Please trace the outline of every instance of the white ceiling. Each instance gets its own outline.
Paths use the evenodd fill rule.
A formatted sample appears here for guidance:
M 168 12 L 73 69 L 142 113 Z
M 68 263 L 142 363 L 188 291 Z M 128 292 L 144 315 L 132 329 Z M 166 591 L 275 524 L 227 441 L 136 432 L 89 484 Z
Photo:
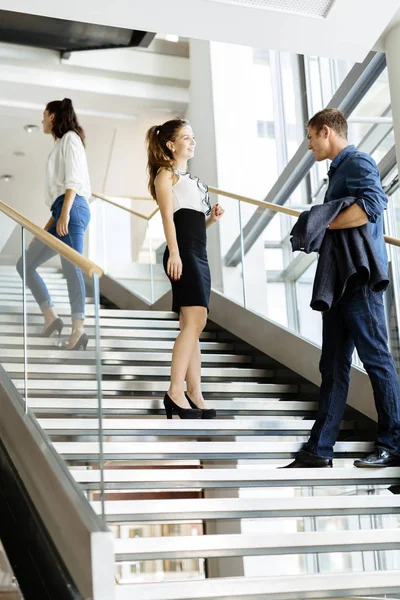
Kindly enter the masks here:
M 184 37 L 227 42 L 311 55 L 326 56 L 356 61 L 361 61 L 376 42 L 400 6 L 400 0 L 385 0 L 381 3 L 374 0 L 335 0 L 326 17 L 310 16 L 310 5 L 321 0 L 264 0 L 264 6 L 258 6 L 262 0 L 246 0 L 223 2 L 212 0 L 114 0 L 113 4 L 97 0 L 69 0 L 65 3 L 52 0 L 0 0 L 0 9 L 129 28 L 165 33 L 177 34 Z M 297 5 L 305 14 L 300 15 L 287 11 L 290 4 L 294 11 Z M 276 8 L 267 8 L 268 4 Z
M 59 52 L 0 43 L 0 175 L 11 174 L 14 178 L 9 182 L 0 181 L 0 198 L 37 223 L 45 224 L 49 212 L 44 203 L 44 172 L 47 156 L 52 146 L 52 139 L 41 132 L 41 121 L 44 108 L 50 100 L 72 97 L 76 111 L 87 134 L 87 153 L 93 191 L 112 195 L 148 195 L 146 187 L 146 157 L 144 141 L 147 129 L 174 116 L 185 114 L 189 98 L 189 58 L 132 49 L 88 52 L 73 54 L 70 60 L 60 60 Z M 30 135 L 22 129 L 25 124 L 35 124 L 40 127 L 37 133 Z M 16 156 L 14 152 L 22 152 L 25 156 Z

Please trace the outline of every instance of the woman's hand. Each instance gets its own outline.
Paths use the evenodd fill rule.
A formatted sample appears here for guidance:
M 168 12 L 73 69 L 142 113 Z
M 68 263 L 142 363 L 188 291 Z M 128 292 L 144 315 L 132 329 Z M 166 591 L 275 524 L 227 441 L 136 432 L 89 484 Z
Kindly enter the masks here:
M 56 228 L 57 234 L 61 237 L 62 237 L 68 234 L 68 227 L 70 218 L 70 214 L 66 212 L 62 211 L 60 216 L 57 222 Z
M 222 217 L 225 211 L 219 204 L 216 204 L 212 207 L 211 212 L 210 219 L 211 223 L 218 222 Z
M 180 280 L 182 273 L 182 262 L 180 257 L 179 252 L 171 252 L 167 264 L 167 273 L 170 278 L 175 281 Z

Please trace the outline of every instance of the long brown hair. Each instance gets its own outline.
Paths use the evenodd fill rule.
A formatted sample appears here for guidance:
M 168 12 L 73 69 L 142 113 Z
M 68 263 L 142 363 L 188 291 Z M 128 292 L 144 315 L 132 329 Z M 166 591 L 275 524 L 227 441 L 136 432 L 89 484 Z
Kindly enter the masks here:
M 85 134 L 83 129 L 80 125 L 71 100 L 69 98 L 65 98 L 61 101 L 54 101 L 47 103 L 46 109 L 49 114 L 53 114 L 54 118 L 52 131 L 56 137 L 60 139 L 69 131 L 73 131 L 78 134 L 81 139 L 84 146 L 85 146 Z
M 190 125 L 189 121 L 182 119 L 170 120 L 159 126 L 154 126 L 149 129 L 146 135 L 148 161 L 147 168 L 149 181 L 148 182 L 148 188 L 152 197 L 156 200 L 155 179 L 159 170 L 163 168 L 173 172 L 174 157 L 172 151 L 167 147 L 167 142 L 175 140 L 179 131 L 182 127 Z

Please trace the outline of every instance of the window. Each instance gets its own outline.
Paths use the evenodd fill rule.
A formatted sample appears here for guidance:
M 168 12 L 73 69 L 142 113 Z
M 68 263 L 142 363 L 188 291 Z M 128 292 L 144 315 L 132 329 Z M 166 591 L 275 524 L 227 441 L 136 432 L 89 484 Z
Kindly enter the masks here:
M 257 136 L 261 138 L 264 138 L 275 139 L 275 126 L 274 122 L 270 121 L 258 120 L 257 123 Z

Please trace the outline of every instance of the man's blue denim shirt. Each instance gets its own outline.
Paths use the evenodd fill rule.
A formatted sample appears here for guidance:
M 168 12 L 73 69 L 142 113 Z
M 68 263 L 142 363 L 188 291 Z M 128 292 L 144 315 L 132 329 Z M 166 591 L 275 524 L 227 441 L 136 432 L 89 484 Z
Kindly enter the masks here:
M 332 162 L 328 173 L 329 179 L 329 186 L 325 196 L 324 202 L 341 199 L 348 196 L 357 197 L 356 203 L 367 213 L 369 221 L 368 225 L 378 258 L 386 270 L 389 266 L 383 229 L 383 211 L 387 208 L 388 200 L 382 188 L 379 171 L 375 162 L 368 154 L 358 151 L 354 145 L 349 145 L 340 152 Z

